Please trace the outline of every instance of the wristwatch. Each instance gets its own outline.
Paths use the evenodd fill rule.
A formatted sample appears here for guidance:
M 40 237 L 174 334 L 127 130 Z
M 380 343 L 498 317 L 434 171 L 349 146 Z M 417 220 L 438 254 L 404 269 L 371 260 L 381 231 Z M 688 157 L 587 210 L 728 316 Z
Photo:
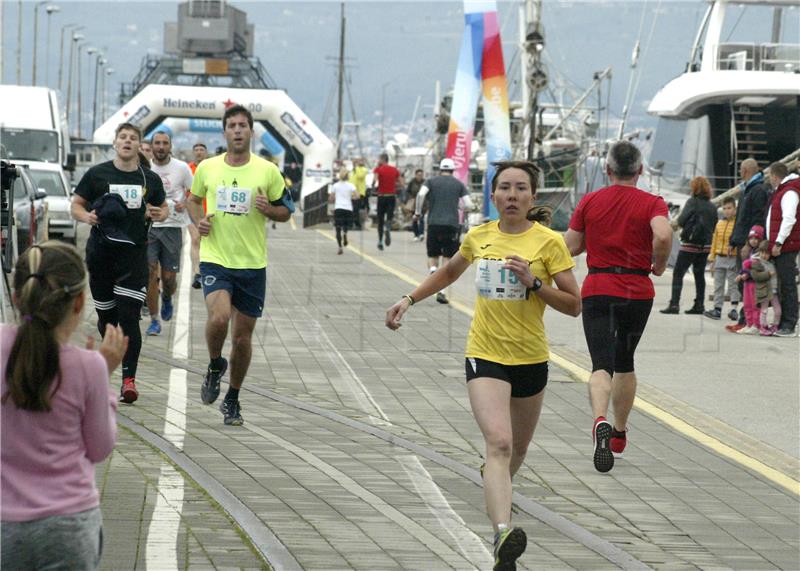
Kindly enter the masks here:
M 782 248 L 782 243 L 777 241 L 773 244 L 779 248 Z
M 533 285 L 530 287 L 526 289 L 526 299 L 530 299 L 529 298 L 531 292 L 536 292 L 541 288 L 543 284 L 541 280 L 537 277 L 534 276 Z

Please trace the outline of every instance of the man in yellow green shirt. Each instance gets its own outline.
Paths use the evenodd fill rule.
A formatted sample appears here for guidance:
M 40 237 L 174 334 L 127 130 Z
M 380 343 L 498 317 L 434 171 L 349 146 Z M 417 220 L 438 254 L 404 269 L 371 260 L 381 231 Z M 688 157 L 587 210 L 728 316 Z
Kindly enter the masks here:
M 281 172 L 274 164 L 249 152 L 254 128 L 252 115 L 244 106 L 234 105 L 226 110 L 223 119 L 223 131 L 227 144 L 227 152 L 199 163 L 195 174 L 187 208 L 201 235 L 200 254 L 201 281 L 208 312 L 206 335 L 210 361 L 201 391 L 201 398 L 205 404 L 212 404 L 220 393 L 220 382 L 228 367 L 228 361 L 221 355 L 230 322 L 232 339 L 229 389 L 220 407 L 226 425 L 242 425 L 243 421 L 238 395 L 251 360 L 251 339 L 257 318 L 262 314 L 266 290 L 266 269 L 267 263 L 266 220 L 287 221 L 294 209 Z M 207 202 L 207 214 L 203 214 L 203 199 Z
M 366 178 L 369 171 L 365 165 L 363 158 L 358 158 L 354 160 L 354 168 L 350 175 L 349 182 L 355 186 L 360 198 L 353 202 L 354 219 L 355 229 L 362 229 L 362 221 L 361 210 L 367 209 L 366 189 L 367 190 Z

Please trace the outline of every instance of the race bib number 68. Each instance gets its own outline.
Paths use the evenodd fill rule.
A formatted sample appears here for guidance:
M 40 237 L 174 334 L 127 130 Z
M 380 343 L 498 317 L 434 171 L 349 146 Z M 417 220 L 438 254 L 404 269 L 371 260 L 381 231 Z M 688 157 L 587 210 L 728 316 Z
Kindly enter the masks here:
M 245 188 L 227 187 L 219 186 L 216 192 L 216 210 L 232 214 L 246 214 L 250 211 L 252 190 Z

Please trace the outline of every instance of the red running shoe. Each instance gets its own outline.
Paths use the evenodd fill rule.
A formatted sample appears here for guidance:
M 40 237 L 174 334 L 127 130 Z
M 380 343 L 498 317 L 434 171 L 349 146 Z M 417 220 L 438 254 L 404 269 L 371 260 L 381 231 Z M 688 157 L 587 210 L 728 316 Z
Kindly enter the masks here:
M 736 323 L 738 324 L 725 325 L 725 329 L 730 332 L 737 333 L 737 332 L 745 327 L 745 325 Z
M 594 447 L 593 458 L 594 467 L 598 471 L 604 473 L 610 471 L 614 465 L 614 457 L 610 448 L 610 440 L 612 432 L 612 426 L 603 416 L 596 418 L 592 434 Z
M 627 442 L 626 437 L 626 431 L 617 431 L 612 425 L 612 430 L 610 440 L 610 448 L 614 457 L 617 458 L 622 458 L 625 447 Z
M 135 377 L 128 377 L 123 379 L 123 384 L 122 382 L 120 401 L 127 404 L 131 404 L 138 399 L 138 391 L 135 384 Z

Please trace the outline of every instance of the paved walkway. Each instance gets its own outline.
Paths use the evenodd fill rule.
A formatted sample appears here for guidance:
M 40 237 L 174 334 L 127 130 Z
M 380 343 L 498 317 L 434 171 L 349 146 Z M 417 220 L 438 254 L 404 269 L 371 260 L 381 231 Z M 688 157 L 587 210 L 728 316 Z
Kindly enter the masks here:
M 372 232 L 350 235 L 377 264 L 349 249 L 341 257 L 327 234 L 283 225 L 270 233 L 269 293 L 265 318 L 258 322 L 251 370 L 241 397 L 246 423 L 241 427 L 224 427 L 217 407 L 200 404 L 199 388 L 207 357 L 203 333 L 205 310 L 201 293 L 182 285 L 177 314 L 160 337 L 146 337 L 139 371 L 140 401 L 120 408 L 120 442 L 112 458 L 97 471 L 103 494 L 106 540 L 103 568 L 259 568 L 268 564 L 277 569 L 490 569 L 490 534 L 478 472 L 482 450 L 480 434 L 470 413 L 463 377 L 463 348 L 470 317 L 458 308 L 427 301 L 414 308 L 401 331 L 393 333 L 382 325 L 385 308 L 409 289 L 409 282 L 424 276 L 424 249 L 403 232 L 380 257 L 372 242 Z M 515 481 L 515 523 L 527 529 L 530 542 L 519 569 L 687 568 L 800 569 L 800 506 L 797 493 L 680 432 L 657 417 L 635 411 L 631 418 L 631 440 L 625 457 L 609 474 L 597 474 L 591 463 L 590 419 L 585 388 L 575 373 L 553 365 L 541 422 L 526 462 Z M 729 447 L 759 446 L 753 437 L 736 443 L 736 430 L 692 404 L 643 384 L 648 400 L 714 428 Z M 558 321 L 554 348 L 579 366 L 583 364 L 577 332 Z M 797 480 L 797 457 L 775 449 L 762 458 L 789 478 Z M 468 302 L 468 278 L 452 293 Z M 797 415 L 797 404 L 774 402 L 775 407 L 787 406 Z M 785 422 L 773 415 L 771 425 Z

